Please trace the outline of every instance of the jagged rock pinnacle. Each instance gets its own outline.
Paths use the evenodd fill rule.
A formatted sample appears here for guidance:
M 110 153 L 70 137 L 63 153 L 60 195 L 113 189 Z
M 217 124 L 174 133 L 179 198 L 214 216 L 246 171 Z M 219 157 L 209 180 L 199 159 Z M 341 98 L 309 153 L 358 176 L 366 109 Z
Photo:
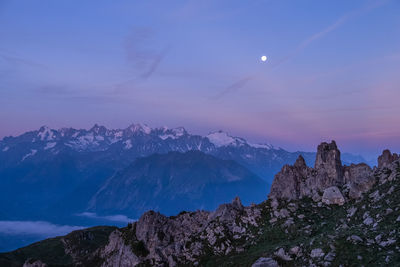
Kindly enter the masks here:
M 393 162 L 399 159 L 399 155 L 395 153 L 392 154 L 390 150 L 387 149 L 383 151 L 381 156 L 378 157 L 378 168 L 382 168 L 387 167 Z

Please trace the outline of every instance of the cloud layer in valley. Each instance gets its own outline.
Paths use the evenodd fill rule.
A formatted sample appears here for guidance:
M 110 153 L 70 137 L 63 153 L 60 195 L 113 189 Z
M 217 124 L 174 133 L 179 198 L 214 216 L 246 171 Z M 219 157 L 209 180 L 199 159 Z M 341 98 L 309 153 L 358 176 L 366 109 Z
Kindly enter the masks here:
M 89 212 L 85 212 L 77 214 L 77 216 L 85 217 L 95 219 L 106 220 L 112 222 L 127 223 L 131 222 L 136 221 L 136 219 L 132 219 L 127 217 L 128 216 L 117 214 L 118 215 L 114 215 L 100 216 L 95 213 Z
M 49 222 L 43 221 L 0 221 L 0 234 L 11 235 L 35 235 L 44 237 L 48 237 L 64 235 L 72 231 L 82 229 L 85 227 L 79 226 L 61 225 L 53 224 Z

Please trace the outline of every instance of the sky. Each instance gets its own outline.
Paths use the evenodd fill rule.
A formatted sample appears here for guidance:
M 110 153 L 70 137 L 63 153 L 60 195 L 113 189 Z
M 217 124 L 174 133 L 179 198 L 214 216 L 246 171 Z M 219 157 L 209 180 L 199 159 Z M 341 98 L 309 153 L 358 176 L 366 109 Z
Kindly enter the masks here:
M 271 143 L 289 150 L 302 150 L 313 151 L 321 141 L 335 140 L 342 150 L 367 156 L 379 154 L 385 147 L 400 152 L 400 1 L 394 0 L 281 1 L 263 0 L 242 1 L 228 0 L 176 1 L 130 1 L 24 0 L 18 1 L 0 0 L 0 137 L 19 134 L 45 125 L 55 128 L 66 127 L 89 128 L 96 123 L 112 128 L 124 128 L 133 123 L 145 123 L 153 127 L 163 126 L 174 127 L 183 126 L 192 133 L 205 134 L 211 131 L 220 130 L 255 141 Z M 265 63 L 259 59 L 264 55 L 268 57 Z

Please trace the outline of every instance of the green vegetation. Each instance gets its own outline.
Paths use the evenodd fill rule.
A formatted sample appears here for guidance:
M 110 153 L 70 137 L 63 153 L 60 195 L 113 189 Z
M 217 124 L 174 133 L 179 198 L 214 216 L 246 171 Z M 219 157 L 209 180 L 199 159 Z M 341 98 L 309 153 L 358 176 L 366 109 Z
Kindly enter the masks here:
M 0 266 L 20 266 L 24 263 L 26 259 L 36 260 L 39 259 L 49 265 L 49 267 L 54 266 L 72 266 L 73 262 L 73 258 L 69 255 L 65 253 L 65 246 L 72 250 L 77 257 L 88 260 L 91 262 L 96 261 L 96 259 L 87 259 L 86 256 L 90 255 L 95 250 L 102 247 L 107 243 L 109 234 L 116 229 L 116 227 L 102 226 L 95 227 L 74 231 L 63 237 L 59 237 L 47 239 L 16 250 L 11 252 L 0 254 Z

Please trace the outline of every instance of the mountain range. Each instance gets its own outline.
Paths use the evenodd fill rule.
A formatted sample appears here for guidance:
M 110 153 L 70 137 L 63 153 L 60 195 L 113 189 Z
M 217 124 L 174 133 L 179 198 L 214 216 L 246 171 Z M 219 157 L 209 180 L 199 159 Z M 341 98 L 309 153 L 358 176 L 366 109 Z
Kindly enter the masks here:
M 32 206 L 48 208 L 50 202 L 56 210 L 61 206 L 72 211 L 79 211 L 83 209 L 82 203 L 87 203 L 107 179 L 117 172 L 129 166 L 135 159 L 148 156 L 155 153 L 164 154 L 173 151 L 182 153 L 193 150 L 200 151 L 220 159 L 233 160 L 246 168 L 270 184 L 274 175 L 284 164 L 293 163 L 300 153 L 309 164 L 315 159 L 315 153 L 309 152 L 289 152 L 283 149 L 274 147 L 268 144 L 253 144 L 242 138 L 229 136 L 226 132 L 219 131 L 203 136 L 189 134 L 184 128 L 169 129 L 165 127 L 154 129 L 142 124 L 133 124 L 125 129 L 108 129 L 103 126 L 94 125 L 90 130 L 67 128 L 56 130 L 41 126 L 39 130 L 27 132 L 17 137 L 5 137 L 0 142 L 0 182 L 3 188 L 7 188 L 2 195 L 3 200 L 14 200 L 3 209 L 5 213 L 18 217 L 18 210 L 29 210 Z M 363 161 L 361 157 L 349 154 L 345 156 L 344 162 L 357 163 Z

